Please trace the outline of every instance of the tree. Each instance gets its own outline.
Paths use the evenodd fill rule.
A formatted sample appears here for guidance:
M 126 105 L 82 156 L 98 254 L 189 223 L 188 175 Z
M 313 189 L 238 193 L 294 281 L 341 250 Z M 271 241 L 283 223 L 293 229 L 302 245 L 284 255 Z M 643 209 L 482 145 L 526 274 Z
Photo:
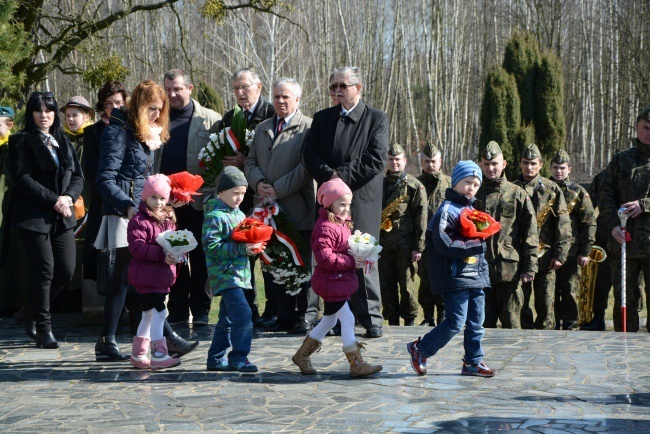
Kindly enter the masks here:
M 200 104 L 205 107 L 213 110 L 220 114 L 225 112 L 223 100 L 217 91 L 212 87 L 205 82 L 201 81 L 198 86 L 197 93 L 197 99 Z
M 536 75 L 539 67 L 540 57 L 540 52 L 539 43 L 530 32 L 515 32 L 506 45 L 503 64 L 504 69 L 514 76 L 516 81 L 521 103 L 521 117 L 523 122 L 532 122 L 535 118 L 535 97 L 534 92 L 536 81 Z
M 0 2 L 0 82 L 2 85 L 2 93 L 16 90 L 20 86 L 26 73 L 22 72 L 17 74 L 12 69 L 18 64 L 24 61 L 30 55 L 30 45 L 28 41 L 28 35 L 19 24 L 15 23 L 12 19 L 18 7 L 16 0 L 9 0 Z
M 551 51 L 547 51 L 542 54 L 539 71 L 535 88 L 536 117 L 535 122 L 535 127 L 538 145 L 542 154 L 549 159 L 559 150 L 564 148 L 565 132 L 565 118 L 563 110 L 564 100 L 564 93 L 562 65 L 558 57 Z

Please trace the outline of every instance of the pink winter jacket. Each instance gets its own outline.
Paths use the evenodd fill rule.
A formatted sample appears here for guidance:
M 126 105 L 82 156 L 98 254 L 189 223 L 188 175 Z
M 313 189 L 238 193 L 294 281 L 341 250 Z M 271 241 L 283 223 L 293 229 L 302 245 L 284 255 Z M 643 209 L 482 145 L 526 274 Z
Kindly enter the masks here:
M 168 293 L 176 278 L 176 265 L 166 265 L 165 260 L 166 254 L 164 250 L 156 241 L 157 235 L 167 230 L 175 230 L 176 226 L 170 218 L 161 223 L 154 220 L 143 201 L 139 206 L 139 211 L 129 222 L 127 231 L 128 249 L 133 258 L 128 270 L 129 283 L 135 288 L 138 293 Z
M 326 302 L 332 302 L 349 300 L 351 295 L 358 289 L 359 283 L 355 272 L 356 266 L 354 258 L 348 254 L 348 237 L 352 234 L 346 225 L 328 222 L 327 212 L 322 206 L 319 210 L 319 216 L 312 233 L 311 244 L 316 263 L 311 282 L 314 292 Z

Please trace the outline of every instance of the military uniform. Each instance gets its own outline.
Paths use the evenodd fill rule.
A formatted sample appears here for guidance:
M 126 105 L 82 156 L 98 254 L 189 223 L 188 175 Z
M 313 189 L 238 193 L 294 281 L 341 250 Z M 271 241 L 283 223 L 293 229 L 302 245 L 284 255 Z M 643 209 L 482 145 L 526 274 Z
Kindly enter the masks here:
M 418 292 L 418 302 L 423 309 L 425 322 L 432 326 L 441 322 L 444 318 L 444 301 L 441 294 L 434 294 L 431 292 L 427 267 L 426 252 L 424 252 L 422 257 L 418 264 L 418 273 L 420 280 Z M 426 173 L 422 173 L 417 179 L 424 185 L 428 199 L 428 213 L 427 222 L 431 219 L 445 199 L 445 192 L 447 188 L 451 188 L 451 178 L 440 171 L 433 174 Z M 423 148 L 422 153 L 430 158 L 434 158 L 440 151 L 434 144 L 429 143 Z M 436 315 L 436 321 L 434 324 L 434 312 Z
M 539 215 L 544 212 L 547 216 L 542 225 L 538 225 L 538 232 L 539 236 L 538 271 L 533 282 L 523 284 L 524 300 L 521 312 L 521 326 L 525 329 L 555 329 L 554 306 L 555 272 L 549 269 L 551 260 L 555 259 L 564 264 L 566 262 L 571 241 L 571 223 L 566 210 L 566 203 L 559 185 L 548 179 L 538 175 L 527 183 L 521 174 L 514 183 L 524 189 L 531 199 L 539 221 Z M 531 144 L 524 151 L 523 158 L 530 159 L 541 158 L 541 154 L 536 145 Z M 535 295 L 535 309 L 537 316 L 534 322 L 532 311 L 529 305 L 531 294 L 534 289 Z
M 537 271 L 538 236 L 535 212 L 530 198 L 522 188 L 508 181 L 503 173 L 501 177 L 491 180 L 484 176 L 482 184 L 476 195 L 475 208 L 491 215 L 501 224 L 501 231 L 487 239 L 487 249 L 485 256 L 488 263 L 492 289 L 486 294 L 484 327 L 497 328 L 497 321 L 501 322 L 502 328 L 520 328 L 520 313 L 523 302 L 523 294 L 520 278 L 521 274 L 535 275 Z M 480 157 L 491 160 L 503 153 L 496 142 L 490 142 Z
M 414 291 L 417 263 L 410 260 L 413 251 L 423 252 L 427 218 L 427 200 L 425 188 L 417 179 L 405 172 L 394 174 L 387 173 L 383 185 L 382 216 L 382 230 L 380 234 L 380 244 L 383 248 L 379 261 L 379 270 L 383 315 L 391 325 L 399 325 L 400 315 L 406 324 L 412 324 L 417 314 L 417 304 Z M 405 153 L 400 145 L 392 145 L 387 154 L 395 156 Z M 396 208 L 386 216 L 386 207 Z M 388 225 L 393 227 L 387 232 Z
M 611 235 L 611 231 L 621 224 L 617 211 L 622 204 L 638 200 L 642 212 L 636 217 L 627 219 L 627 230 L 632 239 L 626 243 L 626 297 L 627 315 L 626 328 L 628 332 L 637 332 L 640 327 L 638 314 L 640 291 L 635 291 L 642 271 L 646 282 L 650 282 L 650 274 L 650 146 L 642 143 L 635 139 L 632 147 L 615 155 L 605 170 L 601 193 L 598 199 L 598 207 L 603 216 L 609 238 L 608 247 L 613 256 L 611 266 L 615 300 L 613 314 L 615 331 L 622 331 L 620 280 L 621 246 Z M 637 122 L 641 121 L 650 122 L 650 105 L 640 113 Z M 648 298 L 648 284 L 645 285 L 646 301 Z
M 558 180 L 551 178 L 562 190 L 567 207 L 567 212 L 571 221 L 572 244 L 569 249 L 567 260 L 556 272 L 555 297 L 555 307 L 556 329 L 571 330 L 578 319 L 578 308 L 577 293 L 579 286 L 578 256 L 588 256 L 595 241 L 596 221 L 594 209 L 588 192 L 576 182 L 571 182 L 569 178 L 565 180 Z M 569 156 L 564 150 L 560 150 L 553 157 L 550 162 L 560 164 L 570 164 Z

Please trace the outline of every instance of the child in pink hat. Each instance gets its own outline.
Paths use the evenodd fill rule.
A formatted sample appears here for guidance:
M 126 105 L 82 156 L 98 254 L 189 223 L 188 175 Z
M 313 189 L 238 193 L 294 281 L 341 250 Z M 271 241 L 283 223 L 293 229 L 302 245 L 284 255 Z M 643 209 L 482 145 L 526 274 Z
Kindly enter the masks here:
M 316 263 L 311 282 L 314 292 L 324 299 L 324 315 L 318 325 L 314 327 L 292 359 L 304 375 L 313 375 L 317 371 L 311 366 L 310 356 L 319 349 L 323 338 L 339 321 L 341 325 L 341 335 L 343 343 L 343 350 L 350 364 L 350 375 L 355 378 L 376 374 L 383 368 L 379 365 L 371 365 L 363 360 L 360 351 L 364 345 L 356 341 L 354 330 L 355 319 L 349 304 L 350 296 L 360 287 L 355 270 L 364 266 L 366 261 L 354 257 L 348 253 L 349 246 L 348 239 L 351 234 L 352 224 L 350 210 L 352 199 L 352 191 L 339 177 L 323 183 L 317 193 L 317 200 L 320 205 L 319 216 L 312 233 L 311 244 Z
M 173 255 L 168 255 L 156 241 L 156 237 L 162 232 L 176 229 L 176 220 L 173 208 L 167 204 L 171 190 L 170 179 L 162 174 L 151 175 L 146 181 L 143 188 L 142 197 L 137 214 L 129 221 L 127 233 L 129 251 L 133 258 L 128 270 L 129 282 L 136 290 L 140 296 L 142 307 L 142 318 L 133 341 L 132 352 L 130 359 L 131 365 L 138 368 L 162 369 L 180 365 L 180 359 L 169 357 L 166 340 L 163 335 L 164 322 L 167 315 L 165 299 L 176 278 L 176 260 Z M 147 356 L 149 347 L 151 347 L 151 358 Z

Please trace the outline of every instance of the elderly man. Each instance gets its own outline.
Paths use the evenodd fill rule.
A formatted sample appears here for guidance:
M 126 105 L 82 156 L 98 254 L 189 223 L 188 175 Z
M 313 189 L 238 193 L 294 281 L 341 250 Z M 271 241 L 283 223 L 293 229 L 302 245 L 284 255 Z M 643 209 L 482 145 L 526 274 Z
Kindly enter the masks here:
M 301 93 L 301 86 L 293 78 L 277 78 L 273 84 L 273 104 L 276 115 L 264 121 L 256 128 L 256 132 L 248 157 L 245 162 L 245 173 L 251 187 L 259 197 L 276 199 L 285 212 L 291 217 L 307 246 L 309 245 L 314 224 L 315 202 L 315 187 L 313 179 L 306 169 L 302 157 L 306 134 L 313 120 L 305 115 L 298 109 Z M 309 283 L 304 284 L 301 292 L 297 296 L 286 295 L 286 289 L 273 281 L 273 277 L 269 273 L 263 272 L 267 300 L 271 300 L 277 309 L 278 315 L 277 325 L 272 329 L 289 330 L 297 334 L 306 334 L 316 319 L 318 300 Z M 309 248 L 300 252 L 307 266 L 311 267 L 311 250 Z
M 356 229 L 378 237 L 382 207 L 383 175 L 386 165 L 389 135 L 387 117 L 385 113 L 366 105 L 361 99 L 363 87 L 363 77 L 359 67 L 347 67 L 336 69 L 334 81 L 330 88 L 335 90 L 339 105 L 316 112 L 312 126 L 308 134 L 303 156 L 307 170 L 319 184 L 339 176 L 353 191 L 352 216 Z M 366 328 L 366 338 L 376 338 L 382 336 L 381 298 L 378 271 L 376 265 L 365 275 L 362 270 L 358 270 L 359 288 L 352 296 L 351 304 L 359 323 Z
M 221 115 L 204 107 L 190 97 L 194 87 L 188 73 L 179 69 L 172 69 L 164 75 L 164 86 L 170 102 L 170 139 L 154 155 L 154 172 L 168 175 L 179 172 L 187 171 L 193 174 L 200 174 L 198 153 L 208 143 L 210 134 L 216 132 Z M 169 313 L 168 320 L 170 324 L 187 323 L 191 312 L 194 326 L 207 326 L 212 294 L 206 289 L 207 273 L 205 256 L 201 246 L 203 217 L 202 200 L 198 199 L 189 206 L 181 206 L 176 209 L 178 229 L 187 229 L 193 233 L 200 245 L 190 253 L 191 274 L 188 267 L 182 267 L 175 283 L 171 288 L 168 305 Z
M 261 96 L 262 84 L 260 77 L 254 69 L 249 67 L 236 70 L 231 79 L 233 93 L 239 107 L 243 110 L 247 123 L 247 130 L 252 131 L 263 121 L 272 117 L 275 113 L 273 106 Z M 252 313 L 252 317 L 255 327 L 273 329 L 277 327 L 277 309 L 272 302 L 267 301 L 264 315 L 260 316 L 257 301 L 257 291 L 254 278 L 252 281 L 253 291 L 244 291 Z M 224 165 L 234 165 L 243 171 L 246 154 L 236 151 L 234 156 L 228 156 L 223 159 Z M 240 209 L 245 213 L 249 212 L 254 205 L 254 189 L 248 188 Z M 234 113 L 234 108 L 224 114 L 221 128 L 231 126 Z M 253 274 L 256 257 L 250 257 L 251 270 Z

